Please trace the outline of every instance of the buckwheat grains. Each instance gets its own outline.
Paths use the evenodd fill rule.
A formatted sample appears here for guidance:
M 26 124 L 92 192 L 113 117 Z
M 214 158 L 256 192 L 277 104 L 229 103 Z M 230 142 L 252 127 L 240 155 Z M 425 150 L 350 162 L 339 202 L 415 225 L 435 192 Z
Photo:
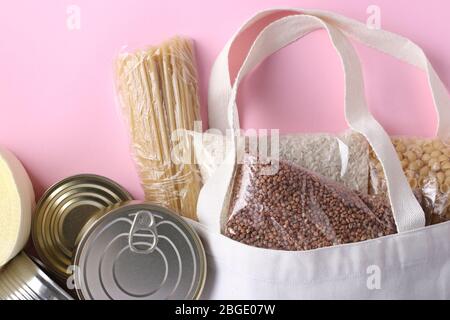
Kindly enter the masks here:
M 396 227 L 389 204 L 385 197 L 370 195 L 352 191 L 342 185 L 302 168 L 283 161 L 279 162 L 279 169 L 275 174 L 269 175 L 262 174 L 263 169 L 271 164 L 259 164 L 255 156 L 245 155 L 242 164 L 238 166 L 232 193 L 229 218 L 225 226 L 225 235 L 233 239 L 249 245 L 264 248 L 286 250 L 307 250 L 342 244 L 362 241 L 396 233 Z

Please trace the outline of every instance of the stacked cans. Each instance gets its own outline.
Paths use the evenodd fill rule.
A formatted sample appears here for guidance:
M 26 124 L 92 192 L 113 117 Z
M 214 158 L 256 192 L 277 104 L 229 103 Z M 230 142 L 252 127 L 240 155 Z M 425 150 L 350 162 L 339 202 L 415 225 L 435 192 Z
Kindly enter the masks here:
M 132 200 L 131 195 L 122 187 L 115 182 L 101 176 L 84 174 L 70 177 L 59 182 L 46 191 L 37 206 L 32 225 L 32 237 L 37 252 L 44 266 L 58 283 L 74 296 L 83 299 L 199 299 L 206 277 L 206 259 L 202 243 L 192 227 L 182 218 L 172 211 L 154 204 Z M 37 296 L 23 292 L 28 285 L 26 279 L 22 282 L 16 282 L 16 286 L 23 289 L 14 289 L 10 286 L 0 286 L 0 298 L 20 299 Z M 23 255 L 14 260 L 7 270 L 9 279 L 13 270 L 25 270 L 22 265 L 24 259 L 28 264 L 33 263 Z M 71 297 L 58 287 L 65 295 L 49 294 L 49 298 Z M 56 292 L 56 283 L 52 283 L 50 292 Z
M 76 246 L 77 238 L 84 227 L 91 219 L 96 219 L 96 214 L 110 206 L 131 200 L 131 195 L 121 186 L 111 180 L 101 176 L 84 174 L 70 177 L 55 184 L 46 191 L 38 203 L 32 225 L 32 237 L 37 253 L 45 265 L 61 280 L 67 279 L 72 273 L 72 260 Z

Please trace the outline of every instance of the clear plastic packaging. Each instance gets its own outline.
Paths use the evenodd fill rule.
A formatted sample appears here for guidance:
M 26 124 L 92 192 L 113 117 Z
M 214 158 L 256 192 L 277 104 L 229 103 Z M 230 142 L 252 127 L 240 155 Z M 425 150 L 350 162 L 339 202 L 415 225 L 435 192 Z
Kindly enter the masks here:
M 437 139 L 424 139 L 414 138 L 394 137 L 392 140 L 400 160 L 406 176 L 408 179 L 412 188 L 421 194 L 425 202 L 424 207 L 428 214 L 428 224 L 434 224 L 450 220 L 450 141 L 445 141 Z M 369 193 L 374 194 L 385 195 L 387 191 L 386 183 L 382 168 L 375 154 L 371 150 L 370 155 L 370 182 Z
M 172 209 L 184 216 L 195 219 L 198 194 L 201 187 L 201 178 L 193 159 L 192 139 L 189 135 L 183 134 L 184 130 L 193 130 L 195 121 L 200 121 L 197 76 L 193 45 L 190 40 L 176 37 L 156 47 L 149 47 L 145 49 L 122 53 L 118 58 L 116 64 L 116 87 L 122 111 L 128 125 L 134 158 L 145 194 L 145 199 Z M 183 154 L 187 159 L 178 159 L 176 154 Z
M 351 189 L 365 193 L 367 193 L 369 181 L 369 146 L 364 137 L 359 134 L 350 131 L 338 136 L 327 134 L 295 134 L 281 135 L 279 138 L 279 159 L 304 168 L 314 172 L 332 180 L 338 182 Z M 217 134 L 206 133 L 194 140 L 196 159 L 198 164 L 204 181 L 208 180 L 211 175 L 224 160 L 227 153 L 227 147 L 230 147 L 230 143 L 225 136 Z M 258 154 L 246 149 L 250 154 L 257 156 Z M 270 145 L 268 145 L 269 153 L 270 154 Z
M 242 164 L 238 165 L 230 200 L 229 217 L 224 230 L 225 235 L 233 239 L 249 245 L 265 248 L 285 250 L 307 250 L 353 242 L 362 241 L 396 233 L 396 227 L 388 201 L 385 196 L 370 195 L 359 192 L 352 191 L 342 185 L 303 168 L 280 160 L 278 172 L 270 175 L 263 174 L 265 168 L 273 163 L 261 163 L 255 156 L 244 154 Z

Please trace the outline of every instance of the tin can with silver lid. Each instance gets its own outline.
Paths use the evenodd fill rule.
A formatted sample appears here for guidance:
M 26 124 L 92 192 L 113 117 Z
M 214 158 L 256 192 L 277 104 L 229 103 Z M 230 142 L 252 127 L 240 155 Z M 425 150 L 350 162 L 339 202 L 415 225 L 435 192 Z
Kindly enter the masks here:
M 44 271 L 28 256 L 23 251 L 0 270 L 0 300 L 73 300 L 71 296 L 67 293 L 44 273 Z
M 87 300 L 118 300 L 139 299 L 143 300 L 164 299 L 198 299 L 203 289 L 206 277 L 206 259 L 205 252 L 199 237 L 189 224 L 170 210 L 154 204 L 136 201 L 132 201 L 124 205 L 117 206 L 94 222 L 80 237 L 74 260 L 75 271 L 75 281 L 79 298 Z
M 75 241 L 85 224 L 95 217 L 98 212 L 107 207 L 121 202 L 132 200 L 131 195 L 121 186 L 108 178 L 91 174 L 82 174 L 67 178 L 55 184 L 46 191 L 38 203 L 33 219 L 32 228 L 32 239 L 39 257 L 49 270 L 64 281 L 71 275 L 70 267 L 75 249 Z

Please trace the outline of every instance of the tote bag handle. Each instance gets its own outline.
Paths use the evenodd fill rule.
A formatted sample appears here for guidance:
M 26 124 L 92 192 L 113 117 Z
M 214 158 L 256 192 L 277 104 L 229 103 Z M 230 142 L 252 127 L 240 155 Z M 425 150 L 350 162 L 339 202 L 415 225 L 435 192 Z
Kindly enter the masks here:
M 446 88 L 422 49 L 416 44 L 405 37 L 383 30 L 376 30 L 370 29 L 363 23 L 331 12 L 320 10 L 310 10 L 294 8 L 280 8 L 261 11 L 247 21 L 228 42 L 217 58 L 212 70 L 209 86 L 208 106 L 209 110 L 209 123 L 211 128 L 226 129 L 228 126 L 225 115 L 233 83 L 230 78 L 228 61 L 230 49 L 237 37 L 244 31 L 268 15 L 276 13 L 304 14 L 318 17 L 340 30 L 348 36 L 363 44 L 414 66 L 426 72 L 428 83 L 430 87 L 437 116 L 436 136 L 446 139 L 450 137 L 450 98 Z
M 380 160 L 386 176 L 389 197 L 398 231 L 402 232 L 419 228 L 425 226 L 425 216 L 423 211 L 413 194 L 404 175 L 395 151 L 386 132 L 370 113 L 365 100 L 361 68 L 358 57 L 353 47 L 343 33 L 324 20 L 317 16 L 306 14 L 285 17 L 272 23 L 260 33 L 250 49 L 239 71 L 229 94 L 226 106 L 225 101 L 221 102 L 226 111 L 225 118 L 222 111 L 222 117 L 228 122 L 226 126 L 236 132 L 240 129 L 236 103 L 237 89 L 242 78 L 254 67 L 276 51 L 290 43 L 319 28 L 325 28 L 342 61 L 346 81 L 345 114 L 349 127 L 365 136 Z M 217 181 L 213 177 L 205 184 L 200 195 L 199 204 L 199 220 L 215 227 L 221 225 L 219 217 L 212 216 L 209 209 L 209 217 L 205 217 L 206 212 L 202 206 L 205 197 L 210 197 L 216 194 L 217 204 L 223 207 L 226 202 L 226 194 L 231 182 L 233 166 L 225 165 L 218 170 Z M 229 83 L 228 73 L 218 72 L 215 65 L 211 80 L 211 90 L 215 90 L 215 83 Z M 217 103 L 209 107 L 210 119 L 216 118 L 218 114 Z M 216 64 L 222 64 L 226 62 L 228 71 L 228 63 L 221 53 Z M 228 51 L 232 42 L 229 42 L 223 51 Z M 235 161 L 235 154 L 231 154 L 231 159 Z M 225 175 L 229 181 L 223 181 Z M 222 99 L 226 99 L 226 95 L 222 95 Z

